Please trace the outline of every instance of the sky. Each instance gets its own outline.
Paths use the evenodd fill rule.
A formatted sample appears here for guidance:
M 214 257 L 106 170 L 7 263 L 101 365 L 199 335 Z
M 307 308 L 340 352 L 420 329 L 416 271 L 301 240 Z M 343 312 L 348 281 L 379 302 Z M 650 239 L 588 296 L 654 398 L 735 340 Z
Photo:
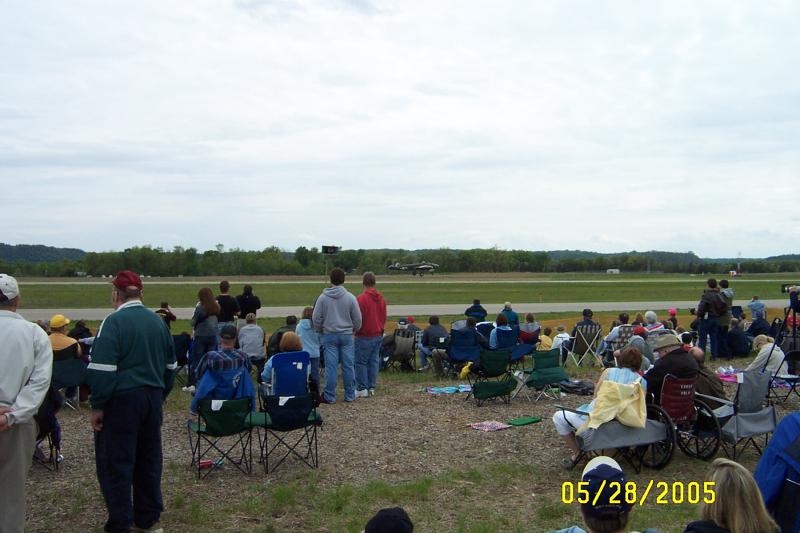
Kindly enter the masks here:
M 4 207 L 0 209 L 0 242 L 76 247 L 89 251 L 118 250 L 137 245 L 256 249 L 331 244 L 351 248 L 427 248 L 580 249 L 604 252 L 639 250 L 693 251 L 702 257 L 757 257 L 798 252 L 800 175 L 800 3 L 793 1 L 476 1 L 360 0 L 24 1 L 0 1 L 0 181 Z

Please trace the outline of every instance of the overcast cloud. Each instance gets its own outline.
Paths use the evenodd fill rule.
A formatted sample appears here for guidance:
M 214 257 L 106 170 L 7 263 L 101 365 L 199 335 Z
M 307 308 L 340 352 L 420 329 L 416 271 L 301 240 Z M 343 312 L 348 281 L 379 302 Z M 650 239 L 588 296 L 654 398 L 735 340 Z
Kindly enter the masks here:
M 656 249 L 695 252 L 702 256 L 760 256 L 797 252 L 800 223 L 800 3 L 791 0 L 763 2 L 515 1 L 244 0 L 31 2 L 0 2 L 0 181 L 3 185 L 0 241 L 108 250 L 135 245 L 262 248 L 339 244 L 348 248 L 490 247 L 537 249 L 578 248 L 605 252 Z

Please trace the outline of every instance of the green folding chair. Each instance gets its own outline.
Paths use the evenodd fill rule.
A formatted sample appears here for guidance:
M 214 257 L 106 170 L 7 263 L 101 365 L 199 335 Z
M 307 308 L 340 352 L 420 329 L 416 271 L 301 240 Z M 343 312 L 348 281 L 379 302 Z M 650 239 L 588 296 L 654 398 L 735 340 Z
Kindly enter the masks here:
M 242 472 L 248 474 L 252 473 L 252 450 L 251 401 L 249 397 L 235 400 L 219 400 L 203 399 L 198 404 L 198 416 L 196 421 L 189 420 L 187 424 L 190 445 L 192 452 L 192 467 L 196 467 L 199 480 L 206 477 L 226 460 L 233 464 Z M 223 438 L 233 438 L 233 444 L 223 443 Z
M 532 401 L 538 401 L 543 397 L 550 399 L 556 399 L 560 397 L 560 390 L 557 384 L 570 378 L 567 373 L 560 363 L 560 348 L 552 350 L 532 353 L 533 361 L 533 368 L 526 375 L 524 386 L 528 399 L 532 398 L 527 394 L 529 389 L 532 389 L 539 393 Z
M 249 425 L 257 430 L 260 458 L 266 473 L 270 473 L 270 457 L 278 455 L 277 461 L 271 466 L 273 471 L 289 457 L 293 456 L 312 468 L 317 468 L 319 464 L 317 430 L 323 423 L 322 417 L 316 410 L 312 393 L 294 396 L 262 396 L 261 401 L 264 412 L 253 413 L 249 420 Z M 270 444 L 269 439 L 271 435 L 275 442 Z
M 510 403 L 512 393 L 516 388 L 516 382 L 513 375 L 509 371 L 509 366 L 511 359 L 511 352 L 503 350 L 491 351 L 484 350 L 480 354 L 474 378 L 472 372 L 468 377 L 471 386 L 471 390 L 466 399 L 472 396 L 479 407 L 488 399 L 501 398 L 506 404 Z

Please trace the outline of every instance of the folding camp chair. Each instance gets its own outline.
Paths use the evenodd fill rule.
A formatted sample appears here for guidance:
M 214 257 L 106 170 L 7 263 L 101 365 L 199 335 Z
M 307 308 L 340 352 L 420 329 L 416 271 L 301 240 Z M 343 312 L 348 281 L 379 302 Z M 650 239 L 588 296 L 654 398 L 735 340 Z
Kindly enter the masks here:
M 486 321 L 487 322 L 480 322 L 476 324 L 476 330 L 488 340 L 491 332 L 495 327 L 494 323 Z
M 560 390 L 557 384 L 570 379 L 567 372 L 560 364 L 560 348 L 539 352 L 532 352 L 532 369 L 528 371 L 523 370 L 522 375 L 516 374 L 519 379 L 524 379 L 515 392 L 515 396 L 524 391 L 525 395 L 531 400 L 528 390 L 532 389 L 539 393 L 533 401 L 538 401 L 543 397 L 550 399 L 556 399 L 560 397 Z
M 481 351 L 473 379 L 473 372 L 468 377 L 472 389 L 465 399 L 474 398 L 478 408 L 488 399 L 501 398 L 506 404 L 510 403 L 511 393 L 516 389 L 516 383 L 508 368 L 510 360 L 510 352 L 504 351 Z
M 188 356 L 190 349 L 192 340 L 190 336 L 184 333 L 185 334 L 172 335 L 174 346 L 177 367 L 175 373 L 175 384 L 178 386 L 185 386 L 188 382 Z
M 64 400 L 59 391 L 51 384 L 45 396 L 45 398 L 34 417 L 37 427 L 36 445 L 38 450 L 45 443 L 49 453 L 46 457 L 39 453 L 34 453 L 33 459 L 35 464 L 38 464 L 50 471 L 58 471 L 60 461 L 56 447 L 56 441 L 60 439 L 60 435 L 55 434 L 60 431 L 55 418 L 55 415 L 64 404 Z
M 534 346 L 529 344 L 517 344 L 510 352 L 510 364 L 509 369 L 512 373 L 517 370 L 522 366 L 524 366 L 524 357 L 534 352 Z
M 198 418 L 187 422 L 192 458 L 191 466 L 197 468 L 198 479 L 204 479 L 227 459 L 241 471 L 248 474 L 252 472 L 252 431 L 250 423 L 252 406 L 250 397 L 232 400 L 223 400 L 201 399 L 198 404 Z M 222 441 L 226 437 L 233 437 L 233 443 L 228 445 Z M 204 459 L 213 455 L 217 459 Z
M 617 334 L 617 339 L 611 343 L 611 349 L 613 353 L 613 351 L 621 349 L 626 346 L 628 342 L 633 335 L 634 326 L 625 324 L 618 327 Z
M 771 376 L 769 372 L 763 372 L 761 368 L 738 374 L 739 383 L 734 401 L 696 393 L 702 399 L 719 402 L 722 406 L 712 411 L 721 428 L 721 444 L 726 454 L 734 460 L 752 444 L 759 454 L 762 452 L 762 446 L 766 446 L 770 433 L 774 431 L 777 423 L 775 408 L 769 402 L 768 398 Z M 763 445 L 759 445 L 755 438 L 764 437 Z
M 477 362 L 480 354 L 482 350 L 476 339 L 476 332 L 470 329 L 456 330 L 451 330 L 450 344 L 448 348 L 448 364 L 450 373 L 458 373 L 463 366 L 470 362 Z
M 580 454 L 572 463 L 573 467 L 591 456 L 604 454 L 606 450 L 615 449 L 614 457 L 620 456 L 632 466 L 638 475 L 643 466 L 656 469 L 662 468 L 670 462 L 673 455 L 676 441 L 674 425 L 668 414 L 658 406 L 651 404 L 647 406 L 647 418 L 644 428 L 626 426 L 615 420 L 604 423 L 594 430 L 590 428 L 576 434 L 576 440 L 580 449 Z M 558 409 L 588 416 L 589 413 L 556 405 Z
M 499 328 L 495 330 L 496 333 L 497 345 L 496 349 L 501 350 L 508 350 L 513 349 L 517 345 L 517 341 L 519 336 L 519 332 L 518 328 L 512 328 L 508 330 Z
M 771 387 L 771 395 L 774 395 L 777 399 L 783 403 L 787 401 L 793 392 L 800 398 L 800 391 L 797 387 L 800 382 L 800 350 L 785 352 L 784 362 L 786 363 L 788 370 L 787 374 L 778 374 L 773 377 L 773 383 Z M 784 397 L 780 398 L 777 394 L 777 390 L 774 386 L 776 380 L 780 380 L 790 386 L 790 388 Z
M 576 366 L 580 366 L 585 358 L 588 356 L 594 357 L 602 368 L 602 357 L 598 355 L 597 350 L 601 332 L 601 327 L 595 323 L 591 325 L 584 325 L 576 326 L 575 336 L 573 339 L 567 358 L 564 362 L 565 366 L 570 357 Z
M 302 351 L 276 354 L 272 359 L 271 393 L 267 396 L 265 387 L 260 387 L 259 397 L 262 407 L 262 412 L 254 413 L 251 418 L 251 426 L 256 428 L 260 452 L 260 461 L 264 464 L 265 472 L 269 473 L 269 458 L 281 445 L 287 450 L 274 466 L 273 471 L 289 456 L 294 455 L 313 468 L 318 467 L 318 457 L 316 428 L 322 424 L 322 418 L 316 411 L 316 403 L 309 389 L 310 358 L 308 352 Z M 303 433 L 293 443 L 289 438 L 288 433 L 302 429 Z M 300 455 L 296 450 L 304 441 L 306 445 L 306 455 Z M 271 434 L 276 440 L 275 444 L 270 446 L 268 439 Z
M 86 382 L 87 364 L 81 359 L 72 357 L 67 359 L 59 360 L 53 362 L 51 384 L 56 390 L 65 389 L 71 387 L 78 387 Z M 73 405 L 71 401 L 67 400 L 66 405 L 74 410 L 79 406 Z
M 399 329 L 394 332 L 394 348 L 386 361 L 386 368 L 389 369 L 394 366 L 398 366 L 402 367 L 408 365 L 413 369 L 416 367 L 415 340 L 416 336 L 414 331 L 410 330 L 401 330 Z
M 270 473 L 270 457 L 279 452 L 277 448 L 284 448 L 283 453 L 272 467 L 273 471 L 289 457 L 294 456 L 313 469 L 319 467 L 317 428 L 322 425 L 322 417 L 317 413 L 315 397 L 308 393 L 303 395 L 287 396 L 268 396 L 263 399 L 265 411 L 253 414 L 250 420 L 251 427 L 256 427 L 258 432 L 260 455 L 266 473 Z M 290 434 L 296 430 L 301 433 L 293 440 Z M 275 444 L 270 444 L 269 435 L 275 438 Z M 305 454 L 300 453 L 297 449 L 305 449 Z
M 669 373 L 664 379 L 660 395 L 659 405 L 670 417 L 675 426 L 677 443 L 680 449 L 689 456 L 706 460 L 712 458 L 720 447 L 720 429 L 719 424 L 710 407 L 700 399 L 695 397 L 696 378 L 688 378 L 680 379 Z

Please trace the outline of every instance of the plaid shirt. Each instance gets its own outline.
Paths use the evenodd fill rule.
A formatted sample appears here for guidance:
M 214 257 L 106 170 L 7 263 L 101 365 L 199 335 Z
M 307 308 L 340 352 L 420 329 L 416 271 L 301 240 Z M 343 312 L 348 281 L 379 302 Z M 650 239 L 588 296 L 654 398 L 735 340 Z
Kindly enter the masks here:
M 207 370 L 223 371 L 237 369 L 245 366 L 249 372 L 250 364 L 249 357 L 242 351 L 236 349 L 224 350 L 207 352 L 198 365 L 197 373 L 198 381 Z

